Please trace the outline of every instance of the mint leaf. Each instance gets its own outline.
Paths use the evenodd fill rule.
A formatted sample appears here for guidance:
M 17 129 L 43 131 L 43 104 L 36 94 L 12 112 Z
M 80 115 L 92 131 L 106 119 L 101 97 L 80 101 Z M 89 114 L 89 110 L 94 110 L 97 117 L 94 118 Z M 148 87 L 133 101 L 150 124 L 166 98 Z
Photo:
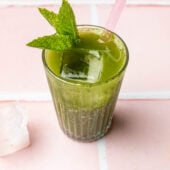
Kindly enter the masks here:
M 59 35 L 55 34 L 53 35 L 52 35 L 40 37 L 28 43 L 27 45 L 33 47 L 44 49 L 56 50 L 61 51 L 66 50 L 72 47 L 72 40 L 70 36 L 68 35 Z
M 63 0 L 62 5 L 59 11 L 58 18 L 58 25 L 57 30 L 59 34 L 71 35 L 75 42 L 77 41 L 78 37 L 78 32 L 75 19 L 74 13 L 70 5 L 67 1 L 68 0 Z
M 55 28 L 56 33 L 53 35 L 49 35 L 42 37 L 36 39 L 27 44 L 28 46 L 45 49 L 58 50 L 66 50 L 76 45 L 79 41 L 78 31 L 77 28 L 74 13 L 70 5 L 67 0 L 63 0 L 62 2 L 62 6 L 60 7 L 59 12 L 58 14 L 52 11 L 50 11 L 44 8 L 39 8 L 39 11 L 43 16 L 49 23 L 49 24 Z
M 43 16 L 49 23 L 49 24 L 55 28 L 57 32 L 57 29 L 59 25 L 58 19 L 58 15 L 52 11 L 50 11 L 44 8 L 39 8 L 39 11 Z

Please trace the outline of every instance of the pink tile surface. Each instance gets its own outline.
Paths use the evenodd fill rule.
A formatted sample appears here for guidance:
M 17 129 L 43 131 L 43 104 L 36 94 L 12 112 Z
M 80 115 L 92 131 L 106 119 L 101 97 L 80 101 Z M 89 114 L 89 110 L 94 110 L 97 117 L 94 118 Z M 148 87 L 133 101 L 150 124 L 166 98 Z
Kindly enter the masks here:
M 99 167 L 96 143 L 91 143 L 87 144 L 81 143 L 76 142 L 65 136 L 61 131 L 58 125 L 55 113 L 51 102 L 37 103 L 33 103 L 20 103 L 20 107 L 23 107 L 28 114 L 29 120 L 29 124 L 28 124 L 30 135 L 31 141 L 31 145 L 27 148 L 23 150 L 17 152 L 11 155 L 1 158 L 0 159 L 0 169 L 3 170 L 48 170 L 46 169 L 54 170 L 59 169 L 64 170 L 68 170 L 72 169 L 77 170 L 87 170 L 87 166 L 89 170 L 99 169 Z
M 120 19 L 118 24 L 115 30 L 125 41 L 129 49 L 130 55 L 130 60 L 125 80 L 123 85 L 123 90 L 127 92 L 154 91 L 163 91 L 170 90 L 170 77 L 165 76 L 169 73 L 170 57 L 169 49 L 170 39 L 170 23 L 167 19 L 169 18 L 170 14 L 170 6 L 163 7 L 157 6 L 128 6 L 123 12 Z M 99 13 L 100 19 L 100 24 L 103 25 L 106 23 L 106 18 L 108 17 L 110 9 L 109 6 L 103 6 L 98 8 L 103 12 Z
M 26 42 L 27 43 L 36 37 L 54 33 L 53 29 L 49 25 L 45 20 L 39 13 L 37 7 L 9 7 L 5 8 L 0 8 L 0 44 L 1 54 L 0 59 L 1 57 L 0 68 L 0 91 L 17 92 L 23 92 L 27 91 L 36 92 L 42 92 L 47 91 L 47 85 L 41 60 L 41 50 L 31 48 L 26 46 Z M 90 8 L 86 6 L 75 6 L 74 8 L 76 13 L 81 13 L 81 11 L 86 11 Z M 78 17 L 78 22 L 80 25 L 82 20 L 85 24 L 89 19 L 89 12 L 80 19 Z M 48 8 L 57 11 L 57 7 L 46 7 Z
M 72 140 L 63 134 L 58 125 L 54 110 L 51 102 L 20 102 L 20 106 L 24 107 L 29 116 L 29 128 L 31 139 L 31 143 L 30 147 L 0 159 L 0 170 L 46 170 L 48 169 L 53 170 L 59 169 L 64 170 L 88 170 L 114 170 L 112 169 L 120 170 L 124 169 L 129 170 L 170 170 L 170 144 L 169 124 L 170 120 L 170 100 L 148 100 L 144 101 L 140 100 L 136 101 L 130 100 L 119 100 L 116 107 L 114 124 L 108 134 L 101 140 L 97 142 L 87 143 L 80 143 Z M 4 104 L 2 101 L 0 105 Z M 102 146 L 100 143 L 103 142 Z
M 20 105 L 25 108 L 29 116 L 29 129 L 31 140 L 31 144 L 28 148 L 5 157 L 0 158 L 0 170 L 54 170 L 58 169 L 65 170 L 123 170 L 170 170 L 170 165 L 169 161 L 170 157 L 170 136 L 168 131 L 170 119 L 170 100 L 119 100 L 116 107 L 114 123 L 111 130 L 103 139 L 96 142 L 88 143 L 80 143 L 72 140 L 63 134 L 58 125 L 53 106 L 51 102 L 20 102 Z M 169 47 L 170 41 L 170 22 L 166 19 L 170 18 L 170 6 L 128 6 L 123 13 L 115 30 L 126 42 L 128 46 L 130 54 L 130 60 L 129 64 L 122 88 L 122 92 L 143 92 L 154 91 L 159 92 L 166 91 L 170 91 L 170 76 L 168 76 L 169 71 L 170 59 Z M 53 30 L 37 11 L 37 7 L 16 7 L 0 7 L 0 48 L 1 52 L 0 59 L 0 92 L 16 93 L 33 92 L 48 92 L 48 88 L 41 60 L 41 51 L 36 49 L 31 48 L 24 46 L 27 42 L 38 36 L 53 33 Z M 74 6 L 77 18 L 79 24 L 90 24 L 93 19 L 90 12 L 90 6 Z M 97 6 L 99 25 L 104 26 L 108 17 L 110 10 L 110 6 Z M 51 6 L 47 6 L 54 11 L 58 7 Z M 1 105 L 7 102 L 0 102 Z
M 111 132 L 106 138 L 107 158 L 108 160 L 109 170 L 114 170 L 112 169 L 120 170 L 124 169 L 129 170 L 159 170 L 163 169 L 166 170 L 170 169 L 170 161 L 169 163 L 170 155 L 170 136 L 169 132 L 170 112 L 170 101 L 168 100 L 161 101 L 157 100 L 153 101 L 146 100 L 144 101 L 123 101 L 119 102 L 117 106 L 115 123 Z
M 123 13 L 117 26 L 115 31 L 123 37 L 129 47 L 130 57 L 130 61 L 122 88 L 122 92 L 132 92 L 155 91 L 157 92 L 162 91 L 170 91 L 170 76 L 167 76 L 169 72 L 170 58 L 169 48 L 170 40 L 170 24 L 167 20 L 170 16 L 170 7 L 140 6 L 128 6 Z M 41 61 L 41 51 L 39 50 L 26 47 L 25 43 L 38 36 L 51 33 L 53 31 L 46 21 L 42 18 L 38 12 L 36 7 L 10 7 L 4 8 L 0 7 L 0 47 L 1 51 L 0 74 L 0 92 L 4 91 L 13 92 L 47 92 L 48 89 Z M 91 23 L 90 9 L 89 6 L 74 6 L 75 11 L 78 19 L 78 23 Z M 110 6 L 98 6 L 99 21 L 100 25 L 104 25 L 108 16 L 110 10 Z M 48 7 L 52 9 L 58 9 L 55 7 Z

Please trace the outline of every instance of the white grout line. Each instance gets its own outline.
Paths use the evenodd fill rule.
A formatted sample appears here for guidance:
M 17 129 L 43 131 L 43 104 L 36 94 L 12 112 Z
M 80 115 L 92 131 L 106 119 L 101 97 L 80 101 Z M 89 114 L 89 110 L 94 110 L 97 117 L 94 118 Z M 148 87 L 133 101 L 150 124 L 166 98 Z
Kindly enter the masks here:
M 52 96 L 48 93 L 44 92 L 20 92 L 22 93 L 18 92 L 19 93 L 15 92 L 11 92 L 13 93 L 7 92 L 0 92 L 0 101 L 16 100 L 34 101 L 48 101 L 52 100 L 51 97 Z
M 170 91 L 155 92 L 151 92 L 151 91 L 149 92 L 132 92 L 120 93 L 119 98 L 122 99 L 170 99 Z
M 9 5 L 27 6 L 40 5 L 59 5 L 61 4 L 61 0 L 60 1 L 54 0 L 28 0 L 30 1 L 26 0 L 0 0 L 0 5 L 8 6 Z M 127 0 L 127 5 L 170 5 L 170 1 L 168 0 Z M 80 0 L 70 0 L 69 2 L 72 4 L 90 4 L 88 5 L 95 4 L 100 4 L 98 5 L 107 4 L 113 4 L 114 2 L 114 0 Z
M 170 1 L 168 0 L 127 0 L 127 4 L 132 5 L 170 5 Z
M 0 101 L 18 100 L 33 101 L 51 101 L 52 99 L 50 93 L 46 92 L 0 92 Z M 152 99 L 170 99 L 170 91 L 166 91 L 162 92 L 134 92 L 120 93 L 119 98 L 120 99 L 130 100 L 133 99 Z
M 97 142 L 98 153 L 99 159 L 99 164 L 100 170 L 108 170 L 108 164 L 107 159 L 106 146 L 105 139 L 103 138 L 98 141 Z
M 99 166 L 100 170 L 108 170 L 107 156 L 106 151 L 106 146 L 105 139 L 103 138 L 97 141 L 98 154 L 99 164 Z M 99 23 L 99 18 L 97 8 L 98 7 L 94 4 L 93 3 L 90 7 L 91 17 L 91 24 L 98 25 Z
M 97 6 L 95 4 L 91 4 L 93 5 L 90 5 L 91 19 L 91 24 L 96 25 L 100 24 L 99 23 L 99 20 Z

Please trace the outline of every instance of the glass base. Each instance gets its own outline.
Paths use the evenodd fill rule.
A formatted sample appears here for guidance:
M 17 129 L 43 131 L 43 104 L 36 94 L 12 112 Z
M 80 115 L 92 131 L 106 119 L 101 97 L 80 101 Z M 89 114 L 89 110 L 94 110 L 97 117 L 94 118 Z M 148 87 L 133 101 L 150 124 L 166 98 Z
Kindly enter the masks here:
M 106 135 L 109 131 L 111 128 L 112 122 L 112 120 L 110 124 L 105 130 L 105 131 L 95 136 L 91 136 L 89 139 L 88 137 L 86 138 L 87 137 L 76 136 L 73 134 L 68 133 L 68 132 L 63 130 L 62 128 L 62 130 L 64 133 L 66 135 L 70 138 L 76 141 L 81 142 L 87 143 L 92 142 L 93 142 L 100 139 Z
M 102 137 L 107 133 L 112 123 L 113 117 L 113 113 L 116 102 L 114 97 L 112 100 L 102 107 L 90 110 L 76 109 L 71 109 L 64 106 L 66 105 L 57 105 L 60 106 L 56 108 L 57 116 L 59 123 L 60 126 L 64 133 L 72 139 L 84 142 L 91 142 L 101 138 Z

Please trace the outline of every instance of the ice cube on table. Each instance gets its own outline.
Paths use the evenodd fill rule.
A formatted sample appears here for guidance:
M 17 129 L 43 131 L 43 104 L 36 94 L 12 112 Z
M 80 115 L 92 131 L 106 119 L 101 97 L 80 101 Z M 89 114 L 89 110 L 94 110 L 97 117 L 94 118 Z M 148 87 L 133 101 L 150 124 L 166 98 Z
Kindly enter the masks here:
M 101 72 L 103 67 L 102 60 L 102 58 L 99 51 L 95 50 L 81 49 L 78 53 L 77 55 L 75 52 L 75 56 L 67 56 L 66 61 L 63 65 L 61 71 L 61 76 L 65 78 L 72 79 L 79 81 L 85 81 L 93 83 L 98 81 L 100 77 Z M 67 58 L 71 57 L 70 58 L 70 59 Z
M 1 106 L 0 104 L 0 156 L 4 156 L 13 153 L 26 147 L 30 144 L 29 137 L 29 133 L 27 128 L 27 124 L 28 120 L 22 108 L 15 104 L 7 104 L 9 105 L 5 105 Z

